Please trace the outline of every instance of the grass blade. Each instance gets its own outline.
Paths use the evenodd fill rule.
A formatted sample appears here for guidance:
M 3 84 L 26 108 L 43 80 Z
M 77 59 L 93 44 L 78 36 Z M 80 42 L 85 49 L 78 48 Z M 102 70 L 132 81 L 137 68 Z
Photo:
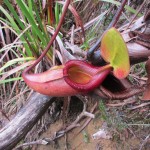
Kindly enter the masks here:
M 118 6 L 122 5 L 121 4 L 120 2 L 113 0 L 101 0 L 99 1 L 108 2 L 114 4 Z M 125 9 L 135 14 L 136 12 L 137 14 L 137 11 L 131 7 L 127 5 L 125 5 Z M 140 15 L 141 15 L 141 14 L 140 13 Z
M 0 72 L 6 68 L 13 65 L 14 64 L 18 63 L 19 62 L 30 60 L 34 60 L 36 58 L 32 57 L 27 57 L 25 58 L 17 58 L 9 61 L 4 65 L 2 65 L 4 66 L 0 68 Z
M 34 28 L 32 28 L 34 33 L 39 37 L 39 40 L 40 38 L 42 43 L 40 43 L 46 45 L 47 44 L 44 37 L 42 33 L 39 29 L 36 22 L 35 21 L 32 17 L 27 8 L 26 9 L 26 5 L 21 1 L 23 0 L 16 0 L 18 5 L 19 6 L 21 10 L 24 15 L 25 17 L 26 15 L 26 17 L 32 26 Z
M 12 78 L 0 81 L 0 84 L 2 84 L 14 81 L 21 80 L 22 80 L 22 77 L 18 77 L 16 78 Z

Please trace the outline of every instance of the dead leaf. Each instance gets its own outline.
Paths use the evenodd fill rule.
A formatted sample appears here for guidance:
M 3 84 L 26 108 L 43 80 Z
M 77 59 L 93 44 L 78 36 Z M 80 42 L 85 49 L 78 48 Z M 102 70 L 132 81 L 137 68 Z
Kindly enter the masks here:
M 105 139 L 111 139 L 112 138 L 112 134 L 111 134 L 109 130 L 108 132 L 108 127 L 106 122 L 104 122 L 102 126 L 99 130 L 99 131 L 93 134 L 92 137 L 94 140 L 97 139 L 102 139 L 100 138 Z

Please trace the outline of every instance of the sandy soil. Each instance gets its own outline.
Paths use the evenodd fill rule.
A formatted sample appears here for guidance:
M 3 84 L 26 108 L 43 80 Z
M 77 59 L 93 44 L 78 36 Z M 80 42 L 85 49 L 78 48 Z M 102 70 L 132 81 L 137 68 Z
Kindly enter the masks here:
M 139 148 L 140 142 L 137 138 L 133 137 L 120 141 L 122 140 L 117 140 L 113 139 L 109 140 L 105 139 L 98 139 L 94 140 L 92 137 L 93 134 L 97 132 L 100 127 L 101 127 L 103 123 L 98 117 L 97 119 L 93 119 L 87 127 L 81 132 L 77 135 L 77 134 L 80 129 L 80 127 L 74 129 L 65 136 L 57 140 L 58 141 L 54 144 L 43 146 L 42 144 L 34 149 L 41 150 L 67 150 L 65 149 L 72 150 L 130 150 L 128 149 L 136 150 Z M 58 121 L 57 121 L 49 127 L 47 131 L 43 134 L 42 134 L 41 138 L 48 137 L 52 136 L 54 132 L 59 130 L 63 125 L 61 120 L 60 120 Z M 83 123 L 82 121 L 81 125 Z M 123 134 L 122 136 L 124 136 Z

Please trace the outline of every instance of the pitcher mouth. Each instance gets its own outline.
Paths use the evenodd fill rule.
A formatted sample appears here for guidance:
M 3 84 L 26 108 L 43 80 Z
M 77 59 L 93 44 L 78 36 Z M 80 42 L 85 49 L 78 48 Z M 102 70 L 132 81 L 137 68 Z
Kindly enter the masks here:
M 87 92 L 92 90 L 100 85 L 108 74 L 109 74 L 110 70 L 111 69 L 107 69 L 100 73 L 97 73 L 98 70 L 103 67 L 96 67 L 84 61 L 76 60 L 71 60 L 66 63 L 64 68 L 63 69 L 63 73 L 65 81 L 73 88 L 77 90 L 79 90 L 83 92 Z

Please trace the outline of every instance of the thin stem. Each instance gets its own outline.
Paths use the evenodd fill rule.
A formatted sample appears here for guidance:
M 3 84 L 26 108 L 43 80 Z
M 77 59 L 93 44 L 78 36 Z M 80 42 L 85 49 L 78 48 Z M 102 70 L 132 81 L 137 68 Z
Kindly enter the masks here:
M 99 69 L 96 73 L 97 74 L 98 74 L 104 71 L 109 69 L 113 69 L 114 68 L 110 65 L 112 64 L 108 64 L 104 66 Z

